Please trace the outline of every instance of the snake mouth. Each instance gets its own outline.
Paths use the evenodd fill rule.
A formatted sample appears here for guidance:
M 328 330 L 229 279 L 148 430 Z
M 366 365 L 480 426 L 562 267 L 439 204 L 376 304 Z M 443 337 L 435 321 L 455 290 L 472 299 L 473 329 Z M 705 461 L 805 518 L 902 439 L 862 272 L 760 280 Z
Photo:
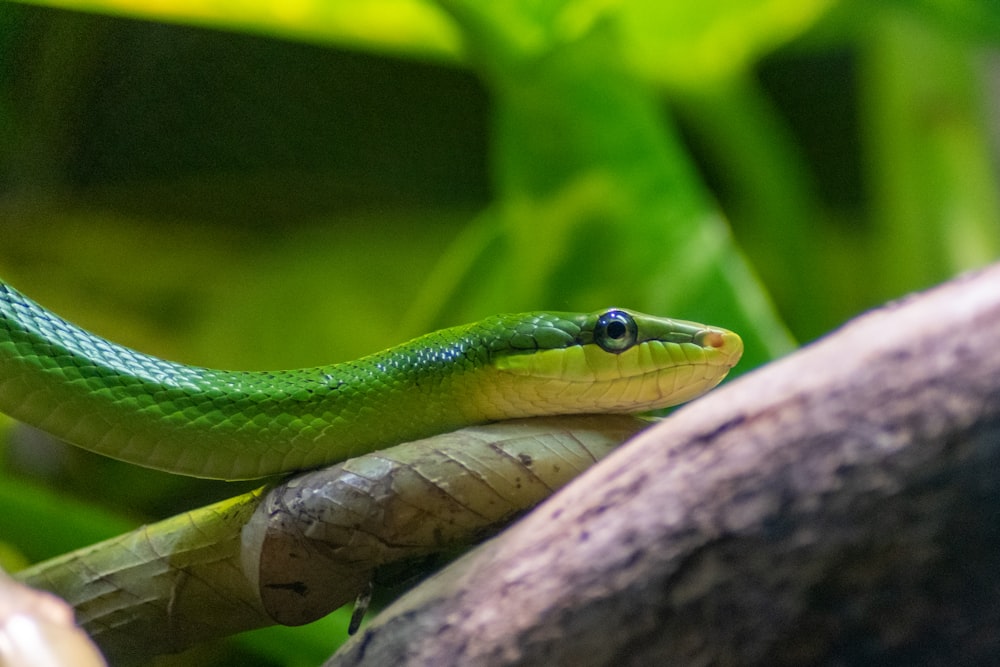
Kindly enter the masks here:
M 583 383 L 606 382 L 669 373 L 688 367 L 705 367 L 717 370 L 720 380 L 737 362 L 742 355 L 743 343 L 738 335 L 723 329 L 702 328 L 685 342 L 673 342 L 661 340 L 646 340 L 620 352 L 609 352 L 594 344 L 577 345 L 557 349 L 537 351 L 526 354 L 509 354 L 496 358 L 493 363 L 497 370 L 538 379 L 557 380 L 569 383 Z
M 515 410 L 519 413 L 533 410 L 537 413 L 620 412 L 634 413 L 667 407 L 692 400 L 721 382 L 742 355 L 743 344 L 738 335 L 721 329 L 703 328 L 685 342 L 643 341 L 622 352 L 610 352 L 595 344 L 578 345 L 526 354 L 505 355 L 494 360 L 493 366 L 498 373 L 495 383 L 506 388 L 505 396 L 517 396 L 514 400 L 495 398 L 492 402 L 497 408 L 496 414 L 503 416 Z

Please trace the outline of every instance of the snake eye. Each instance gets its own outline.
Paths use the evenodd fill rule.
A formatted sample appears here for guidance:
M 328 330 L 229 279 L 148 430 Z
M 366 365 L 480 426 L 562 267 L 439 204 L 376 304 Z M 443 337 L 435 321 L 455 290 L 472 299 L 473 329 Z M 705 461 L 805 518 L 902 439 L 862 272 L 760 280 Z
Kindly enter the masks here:
M 634 320 L 628 313 L 618 310 L 610 310 L 599 317 L 594 332 L 594 341 L 607 352 L 618 353 L 628 349 L 636 343 L 637 339 L 638 329 Z

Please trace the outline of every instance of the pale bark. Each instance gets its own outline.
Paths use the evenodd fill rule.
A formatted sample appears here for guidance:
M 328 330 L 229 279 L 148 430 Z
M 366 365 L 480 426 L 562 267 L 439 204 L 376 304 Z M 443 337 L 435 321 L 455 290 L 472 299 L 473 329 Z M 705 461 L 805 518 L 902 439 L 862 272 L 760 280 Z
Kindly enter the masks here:
M 253 492 L 182 514 L 36 565 L 17 574 L 21 582 L 56 593 L 72 605 L 78 622 L 98 643 L 114 666 L 147 664 L 152 656 L 181 650 L 201 642 L 277 623 L 296 625 L 314 620 L 356 599 L 367 587 L 378 567 L 469 545 L 500 530 L 649 423 L 629 415 L 577 415 L 517 420 L 467 428 L 363 455 L 333 466 L 292 477 L 266 491 Z M 4 635 L 0 626 L 0 654 Z
M 396 602 L 330 660 L 327 665 L 390 665 L 915 664 L 987 664 L 1000 655 L 1000 357 L 1000 265 L 861 317 L 823 340 L 705 396 L 626 444 L 496 539 L 483 545 Z

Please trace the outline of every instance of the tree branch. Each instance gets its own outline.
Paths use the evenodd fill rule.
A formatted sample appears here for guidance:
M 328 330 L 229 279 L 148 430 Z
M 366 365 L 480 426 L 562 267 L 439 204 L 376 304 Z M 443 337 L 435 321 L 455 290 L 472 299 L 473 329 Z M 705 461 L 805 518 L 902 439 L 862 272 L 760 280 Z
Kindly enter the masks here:
M 498 538 L 486 543 L 391 606 L 326 664 L 331 665 L 695 664 L 912 663 L 982 664 L 993 661 L 1000 650 L 1000 530 L 1000 271 L 999 265 L 863 316 L 823 340 L 701 398 L 615 452 Z

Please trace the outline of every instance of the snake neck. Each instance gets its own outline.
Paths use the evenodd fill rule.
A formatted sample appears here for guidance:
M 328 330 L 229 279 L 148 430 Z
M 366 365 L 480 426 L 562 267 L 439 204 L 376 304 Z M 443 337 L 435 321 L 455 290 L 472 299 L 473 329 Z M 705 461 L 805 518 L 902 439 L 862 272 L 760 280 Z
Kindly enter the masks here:
M 354 361 L 308 369 L 284 371 L 228 371 L 194 367 L 163 360 L 110 342 L 64 320 L 0 282 L 0 411 L 84 448 L 141 465 L 192 475 L 233 479 L 258 477 L 280 471 L 315 467 L 382 447 L 488 419 L 478 402 L 466 400 L 476 383 L 472 377 L 485 366 L 488 354 L 472 328 L 465 337 L 436 334 Z

